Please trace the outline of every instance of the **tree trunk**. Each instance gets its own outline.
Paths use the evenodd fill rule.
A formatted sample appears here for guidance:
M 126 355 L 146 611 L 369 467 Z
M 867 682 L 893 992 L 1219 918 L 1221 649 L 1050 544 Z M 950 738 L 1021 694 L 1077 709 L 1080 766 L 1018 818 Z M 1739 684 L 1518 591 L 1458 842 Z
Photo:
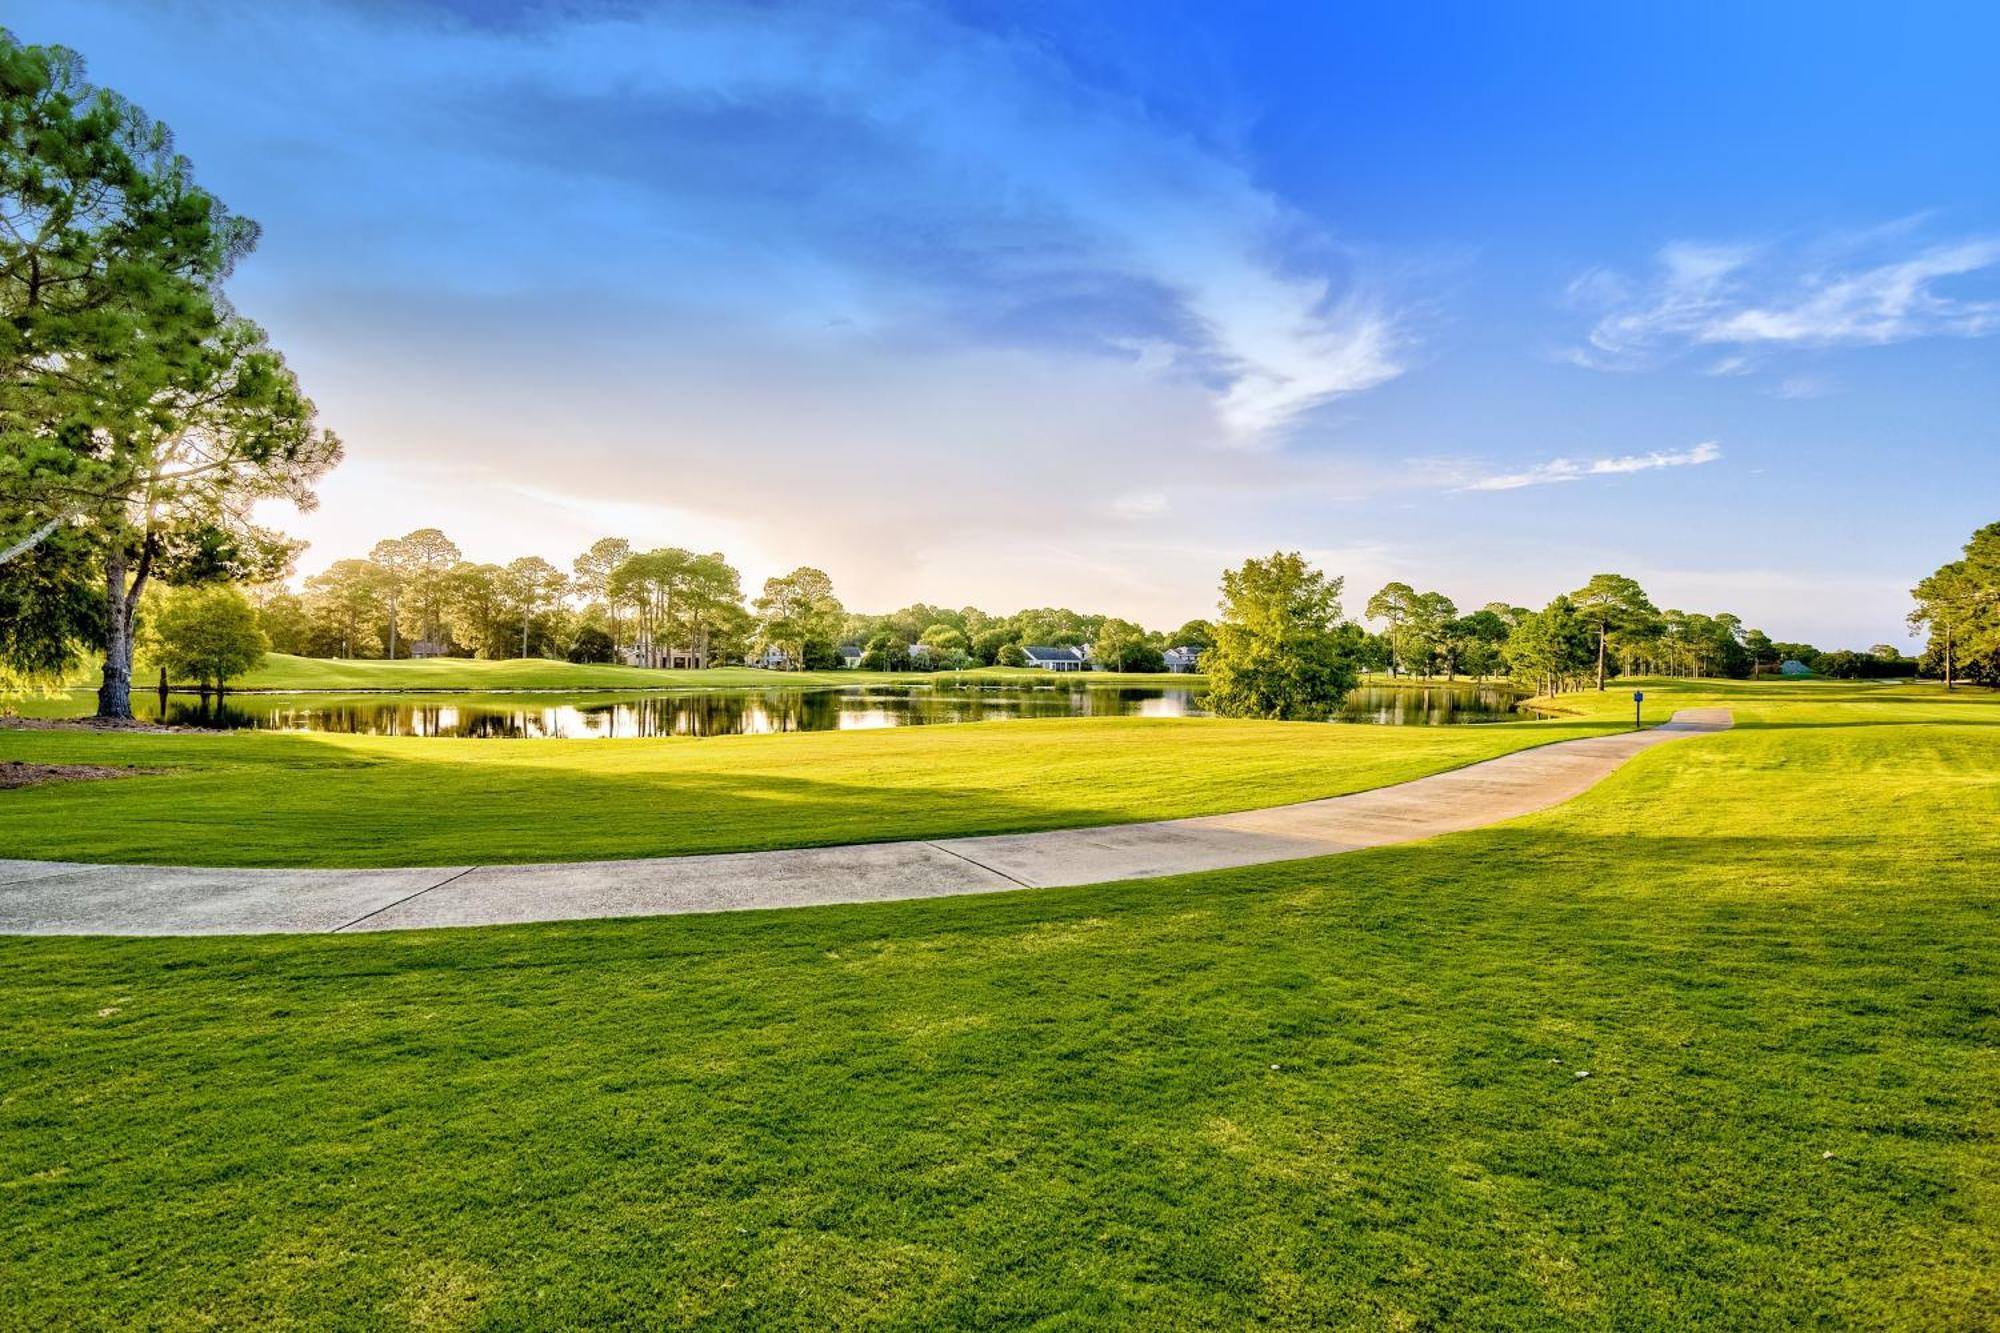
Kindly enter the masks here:
M 388 616 L 389 639 L 387 659 L 394 661 L 397 655 L 397 633 L 398 599 L 393 587 L 389 597 Z
M 1599 648 L 1597 658 L 1597 690 L 1602 693 L 1605 689 L 1608 627 L 1601 623 L 1600 628 Z
M 105 658 L 96 717 L 107 719 L 130 720 L 134 617 L 139 598 L 149 575 L 152 558 L 151 539 L 143 548 L 129 588 L 126 584 L 127 568 L 125 551 L 113 551 L 106 559 L 105 586 L 107 616 Z

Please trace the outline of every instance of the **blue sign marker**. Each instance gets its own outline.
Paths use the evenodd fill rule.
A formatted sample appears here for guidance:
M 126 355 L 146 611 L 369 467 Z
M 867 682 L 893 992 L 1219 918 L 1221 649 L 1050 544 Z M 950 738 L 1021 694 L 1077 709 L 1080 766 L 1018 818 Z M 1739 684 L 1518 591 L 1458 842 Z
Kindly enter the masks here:
M 1635 708 L 1635 729 L 1639 729 L 1642 725 L 1641 718 L 1641 707 L 1644 696 L 1642 691 L 1635 691 L 1633 697 Z

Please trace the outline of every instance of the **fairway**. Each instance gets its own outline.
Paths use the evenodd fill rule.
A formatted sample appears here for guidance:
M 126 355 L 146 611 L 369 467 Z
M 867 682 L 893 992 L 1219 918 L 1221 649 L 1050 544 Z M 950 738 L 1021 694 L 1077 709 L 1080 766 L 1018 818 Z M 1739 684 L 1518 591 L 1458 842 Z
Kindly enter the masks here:
M 21 1324 L 322 1323 L 483 1326 L 620 1323 L 1152 1326 L 1978 1327 L 2000 1299 L 1997 865 L 2000 859 L 2000 700 L 1862 685 L 1647 685 L 1678 704 L 1721 698 L 1737 712 L 1734 732 L 1653 750 L 1566 807 L 1498 828 L 1339 858 L 1101 888 L 807 911 L 348 938 L 0 941 L 6 1266 Z
M 1076 827 L 1223 812 L 1330 796 L 1399 782 L 1523 748 L 1616 728 L 1609 720 L 1559 720 L 1436 728 L 1227 721 L 1218 719 L 1085 718 L 687 740 L 468 740 L 262 733 L 107 734 L 0 729 L 0 760 L 162 767 L 169 772 L 111 782 L 50 784 L 1 794 L 0 857 L 261 866 L 408 866 L 614 859 Z

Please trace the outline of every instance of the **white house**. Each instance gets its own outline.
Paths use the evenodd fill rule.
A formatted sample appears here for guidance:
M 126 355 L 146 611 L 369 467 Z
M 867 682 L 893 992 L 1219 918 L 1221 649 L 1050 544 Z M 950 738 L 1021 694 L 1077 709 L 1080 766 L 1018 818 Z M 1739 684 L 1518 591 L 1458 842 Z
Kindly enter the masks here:
M 836 652 L 844 667 L 851 669 L 858 668 L 865 654 L 864 648 L 859 644 L 846 643 L 838 646 Z
M 668 669 L 706 669 L 711 663 L 705 650 L 686 648 L 667 648 L 648 643 L 641 644 L 621 647 L 616 651 L 618 660 L 629 666 Z
M 748 665 L 771 670 L 791 670 L 796 664 L 795 659 L 788 651 L 777 645 L 773 644 L 765 647 L 761 653 L 748 659 Z
M 1050 671 L 1066 672 L 1083 671 L 1086 667 L 1086 657 L 1079 649 L 1072 647 L 1038 646 L 1023 646 L 1022 650 L 1027 657 L 1027 666 Z
M 1198 670 L 1200 652 L 1191 646 L 1177 646 L 1168 649 L 1162 654 L 1167 672 L 1179 674 L 1190 673 Z

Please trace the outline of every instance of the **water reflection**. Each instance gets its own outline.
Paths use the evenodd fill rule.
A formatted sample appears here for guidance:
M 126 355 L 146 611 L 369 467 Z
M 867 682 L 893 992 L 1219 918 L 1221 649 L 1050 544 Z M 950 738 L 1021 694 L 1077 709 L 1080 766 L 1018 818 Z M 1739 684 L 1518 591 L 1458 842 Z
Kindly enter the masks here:
M 228 694 L 219 699 L 188 694 L 134 696 L 135 708 L 145 719 L 186 726 L 391 736 L 573 739 L 732 735 L 863 729 L 1010 719 L 1097 716 L 1187 717 L 1204 715 L 1195 690 L 1184 687 L 1101 687 L 1078 684 L 1042 687 L 938 685 L 633 694 L 335 695 Z M 1514 694 L 1501 688 L 1463 685 L 1446 688 L 1364 688 L 1351 695 L 1340 713 L 1343 721 L 1419 725 L 1515 719 Z
M 1448 685 L 1387 687 L 1367 686 L 1354 690 L 1343 702 L 1338 720 L 1393 725 L 1438 725 L 1519 720 L 1525 715 L 1516 708 L 1522 692 L 1498 685 L 1482 683 L 1460 683 Z

